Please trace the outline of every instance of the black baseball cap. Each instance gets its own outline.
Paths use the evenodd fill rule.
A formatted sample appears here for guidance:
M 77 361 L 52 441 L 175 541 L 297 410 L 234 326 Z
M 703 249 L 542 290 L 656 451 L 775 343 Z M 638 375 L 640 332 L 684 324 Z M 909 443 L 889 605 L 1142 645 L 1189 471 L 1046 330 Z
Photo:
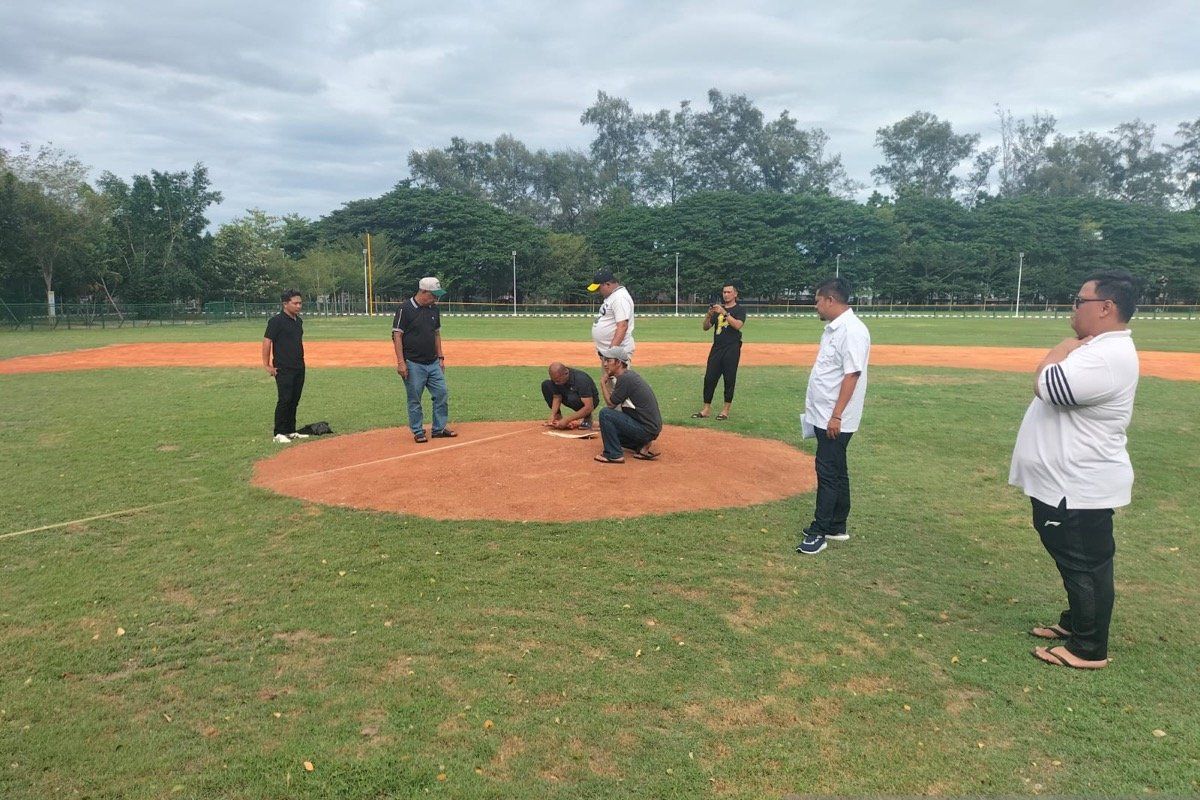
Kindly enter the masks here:
M 601 284 L 615 281 L 615 278 L 611 270 L 601 270 L 594 273 L 593 282 L 586 288 L 590 292 L 596 292 Z

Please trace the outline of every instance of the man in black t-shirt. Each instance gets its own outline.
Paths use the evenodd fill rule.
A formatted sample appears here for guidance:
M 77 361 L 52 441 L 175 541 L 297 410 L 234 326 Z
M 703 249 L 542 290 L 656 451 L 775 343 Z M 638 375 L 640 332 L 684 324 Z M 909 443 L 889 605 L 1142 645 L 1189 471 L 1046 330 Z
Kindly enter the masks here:
M 722 301 L 710 307 L 702 322 L 703 331 L 713 329 L 713 342 L 708 359 L 703 386 L 703 408 L 691 416 L 695 419 L 706 418 L 710 415 L 717 382 L 723 377 L 724 383 L 724 408 L 715 419 L 722 420 L 728 419 L 733 398 L 742 341 L 742 331 L 746 318 L 746 311 L 738 302 L 738 288 L 731 283 L 722 287 Z
M 581 428 L 586 429 L 592 428 L 592 414 L 599 401 L 599 394 L 595 384 L 590 375 L 579 369 L 570 368 L 559 362 L 549 364 L 549 379 L 542 382 L 541 386 L 544 399 L 552 411 L 546 425 L 561 429 Z M 575 413 L 563 418 L 561 409 L 564 405 Z
M 433 438 L 452 438 L 459 435 L 447 427 L 448 419 L 448 392 L 444 372 L 444 357 L 440 332 L 440 312 L 436 305 L 438 299 L 445 293 L 436 277 L 425 277 L 420 280 L 418 291 L 401 305 L 394 317 L 392 337 L 397 361 L 397 372 L 404 379 L 407 393 L 409 426 L 417 443 L 428 442 L 423 423 L 422 396 L 425 389 L 429 389 L 432 402 L 432 427 L 429 436 Z
M 282 444 L 307 436 L 296 432 L 296 413 L 304 385 L 305 369 L 303 346 L 303 323 L 299 316 L 302 306 L 302 296 L 298 291 L 288 290 L 281 294 L 282 312 L 269 319 L 262 344 L 262 363 L 267 373 L 275 378 L 277 389 L 277 402 L 274 421 L 274 442 Z

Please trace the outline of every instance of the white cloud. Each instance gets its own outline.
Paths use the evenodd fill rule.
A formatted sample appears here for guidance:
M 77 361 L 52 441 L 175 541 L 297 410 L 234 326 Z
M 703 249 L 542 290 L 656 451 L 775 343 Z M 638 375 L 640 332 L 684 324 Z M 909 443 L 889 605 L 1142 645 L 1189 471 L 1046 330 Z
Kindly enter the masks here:
M 1200 73 L 1195 68 L 1196 17 L 1189 3 L 1045 2 L 1024 0 L 988 4 L 908 2 L 719 2 L 651 3 L 611 0 L 575 6 L 550 2 L 373 3 L 360 0 L 286 2 L 77 0 L 0 8 L 0 147 L 52 140 L 95 167 L 123 175 L 184 168 L 203 160 L 226 201 L 210 215 L 218 223 L 256 205 L 274 213 L 325 214 L 347 201 L 384 192 L 405 176 L 409 150 L 445 145 L 451 136 L 489 140 L 508 132 L 535 148 L 585 148 L 592 134 L 578 120 L 599 89 L 627 98 L 639 111 L 674 108 L 685 98 L 703 108 L 708 88 L 750 95 L 770 119 L 786 108 L 804 126 L 824 127 L 852 177 L 867 184 L 876 161 L 875 130 L 919 109 L 933 111 L 961 132 L 980 132 L 986 144 L 995 138 L 995 103 L 1022 117 L 1039 110 L 1056 115 L 1060 132 L 1105 131 L 1136 117 L 1158 125 L 1161 140 L 1170 138 L 1179 122 L 1200 116 Z

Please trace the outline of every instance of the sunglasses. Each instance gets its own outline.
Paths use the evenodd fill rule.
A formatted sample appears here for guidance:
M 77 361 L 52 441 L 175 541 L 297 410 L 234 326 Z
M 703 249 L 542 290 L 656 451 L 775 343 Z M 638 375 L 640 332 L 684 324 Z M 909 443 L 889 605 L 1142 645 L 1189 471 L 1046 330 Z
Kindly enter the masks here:
M 1073 308 L 1078 309 L 1082 304 L 1092 302 L 1105 302 L 1108 300 L 1104 298 L 1083 298 L 1076 296 L 1073 300 Z

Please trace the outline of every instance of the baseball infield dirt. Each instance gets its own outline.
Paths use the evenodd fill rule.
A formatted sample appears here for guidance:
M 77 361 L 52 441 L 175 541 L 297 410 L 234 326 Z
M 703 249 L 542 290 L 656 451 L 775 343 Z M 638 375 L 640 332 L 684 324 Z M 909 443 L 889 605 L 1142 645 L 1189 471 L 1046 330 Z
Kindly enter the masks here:
M 258 367 L 261 360 L 261 345 L 259 341 L 202 343 L 138 343 L 13 358 L 0 361 L 0 374 L 9 374 L 134 367 Z M 871 350 L 871 365 L 890 366 L 926 366 L 1003 371 L 1032 371 L 1045 353 L 1045 348 L 967 347 L 875 344 Z M 475 340 L 449 340 L 444 343 L 448 366 L 544 366 L 552 361 L 586 365 L 596 362 L 596 354 L 590 343 Z M 311 341 L 305 343 L 306 364 L 311 368 L 342 367 L 394 367 L 395 358 L 390 341 Z M 708 342 L 639 342 L 633 361 L 636 367 L 671 365 L 704 366 L 710 346 Z M 810 366 L 815 356 L 817 345 L 753 343 L 745 344 L 740 363 L 745 366 Z M 1200 381 L 1200 353 L 1140 351 L 1141 374 L 1173 380 Z
M 713 429 L 667 426 L 652 447 L 661 454 L 653 461 L 639 461 L 627 453 L 625 464 L 599 464 L 592 457 L 601 451 L 600 439 L 567 439 L 549 435 L 541 422 L 479 422 L 454 425 L 459 437 L 416 444 L 407 428 L 381 429 L 294 444 L 255 465 L 253 480 L 255 486 L 322 504 L 394 512 L 445 520 L 479 519 L 560 522 L 722 509 L 768 502 L 811 491 L 815 483 L 811 456 L 782 442 L 746 437 Z M 737 459 L 716 457 L 718 453 L 733 451 Z

